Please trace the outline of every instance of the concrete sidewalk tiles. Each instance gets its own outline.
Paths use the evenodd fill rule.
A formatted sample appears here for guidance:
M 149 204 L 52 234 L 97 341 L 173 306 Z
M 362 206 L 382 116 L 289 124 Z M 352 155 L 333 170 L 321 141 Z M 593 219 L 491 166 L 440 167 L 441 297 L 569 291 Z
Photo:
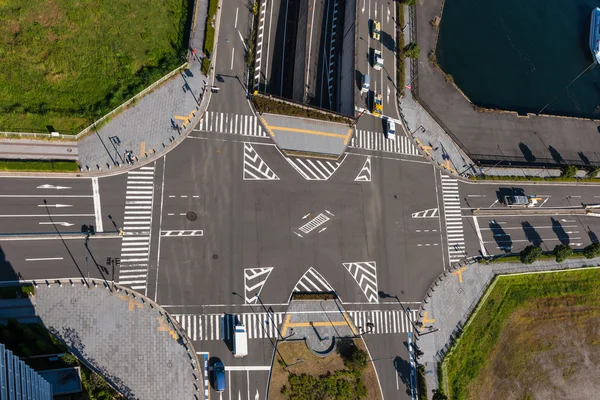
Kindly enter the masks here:
M 60 285 L 53 281 L 48 284 L 38 283 L 36 290 L 36 311 L 44 326 L 66 344 L 72 353 L 101 374 L 127 398 L 146 399 L 192 399 L 205 398 L 202 392 L 203 368 L 198 363 L 196 353 L 184 334 L 164 310 L 148 299 L 117 285 L 113 292 L 112 284 L 99 280 L 88 280 L 89 288 L 81 278 L 72 281 L 62 280 Z
M 262 124 L 279 148 L 286 150 L 311 153 L 325 154 L 339 156 L 344 153 L 352 135 L 354 128 L 345 124 L 322 121 L 303 118 L 263 113 L 260 119 Z

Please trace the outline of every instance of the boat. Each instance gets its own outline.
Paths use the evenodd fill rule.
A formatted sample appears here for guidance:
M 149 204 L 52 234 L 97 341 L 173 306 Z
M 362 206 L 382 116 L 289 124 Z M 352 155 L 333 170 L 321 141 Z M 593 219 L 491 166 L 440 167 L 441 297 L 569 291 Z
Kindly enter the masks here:
M 591 18 L 590 31 L 590 49 L 592 53 L 594 59 L 596 63 L 600 64 L 600 8 L 596 7 L 592 12 Z

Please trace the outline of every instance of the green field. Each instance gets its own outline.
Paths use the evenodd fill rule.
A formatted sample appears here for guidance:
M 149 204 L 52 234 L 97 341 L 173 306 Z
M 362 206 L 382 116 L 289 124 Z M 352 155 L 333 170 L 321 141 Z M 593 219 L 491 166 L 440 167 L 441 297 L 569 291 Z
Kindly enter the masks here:
M 600 369 L 600 270 L 595 268 L 575 271 L 507 276 L 498 278 L 477 312 L 443 362 L 442 379 L 449 392 L 449 399 L 513 398 L 518 399 L 556 398 L 592 398 L 600 388 L 596 377 Z
M 184 63 L 189 30 L 190 0 L 114 0 L 110 1 L 98 0 L 0 0 L 0 131 L 21 131 L 48 132 L 47 125 L 64 134 L 76 133 L 162 76 Z

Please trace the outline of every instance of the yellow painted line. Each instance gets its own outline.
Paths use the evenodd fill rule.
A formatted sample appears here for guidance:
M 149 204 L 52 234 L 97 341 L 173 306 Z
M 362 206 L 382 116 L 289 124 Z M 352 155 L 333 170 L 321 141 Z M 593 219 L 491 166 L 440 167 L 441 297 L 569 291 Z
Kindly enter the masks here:
M 450 167 L 450 161 L 448 158 L 444 164 L 440 163 L 441 166 L 449 170 L 449 171 L 456 172 L 453 168 Z
M 173 339 L 177 340 L 179 336 L 175 331 L 175 330 L 170 328 L 169 324 L 165 321 L 163 317 L 157 317 L 157 320 L 159 324 L 158 331 L 161 332 L 169 332 Z
M 463 281 L 462 276 L 463 270 L 464 272 L 467 268 L 468 267 L 464 266 L 459 269 L 451 273 L 454 276 L 458 276 L 459 278 L 459 283 L 462 283 Z
M 141 142 L 140 146 L 140 150 L 139 157 L 141 157 L 146 153 L 145 146 L 145 142 Z
M 357 335 L 358 333 L 354 325 L 348 316 L 346 312 L 343 312 L 344 319 L 345 319 L 348 326 L 350 326 L 354 334 Z
M 344 139 L 347 141 L 351 135 L 353 129 L 349 129 L 348 134 L 339 134 L 320 131 L 311 130 L 298 128 L 294 128 L 279 126 L 269 126 L 264 119 L 261 118 L 261 120 L 265 125 L 265 126 L 272 136 L 274 136 L 273 131 L 282 131 L 304 133 L 314 135 L 324 136 L 329 137 L 334 137 Z
M 274 137 L 274 133 L 272 131 L 264 118 L 260 118 L 260 120 L 263 124 L 265 128 L 268 132 L 271 137 Z
M 282 332 L 282 336 L 286 337 L 286 332 L 288 328 L 288 325 L 290 322 L 291 315 L 289 313 L 286 317 L 286 321 L 285 319 Z
M 128 301 L 128 311 L 133 311 L 135 307 L 136 308 L 143 308 L 143 304 L 139 301 L 136 299 L 126 295 L 119 295 L 120 300 L 124 300 Z
M 345 321 L 338 321 L 332 322 L 328 321 L 324 321 L 322 322 L 291 322 L 287 323 L 288 328 L 289 327 L 305 327 L 318 326 L 316 327 L 323 326 L 346 326 L 349 324 Z
M 422 332 L 425 327 L 425 325 L 431 323 L 435 322 L 435 319 L 432 318 L 430 319 L 427 318 L 428 314 L 428 313 L 426 310 L 422 319 L 422 323 L 420 329 Z
M 176 116 L 178 115 L 174 116 L 175 119 L 182 120 L 186 122 L 190 119 L 188 117 L 180 116 Z

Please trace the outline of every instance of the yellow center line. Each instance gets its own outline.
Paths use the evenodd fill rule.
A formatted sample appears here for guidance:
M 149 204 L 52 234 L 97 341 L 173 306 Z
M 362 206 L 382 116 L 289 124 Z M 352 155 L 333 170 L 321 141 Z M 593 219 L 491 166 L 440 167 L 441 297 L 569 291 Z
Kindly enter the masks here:
M 292 315 L 288 314 L 285 319 L 282 332 L 282 336 L 286 337 L 286 332 L 288 328 L 288 324 L 290 324 L 290 320 L 291 316 Z
M 283 131 L 303 133 L 315 135 L 345 139 L 345 145 L 351 136 L 352 132 L 352 128 L 347 131 L 349 132 L 345 134 L 341 134 L 319 131 L 311 130 L 307 129 L 295 128 L 280 126 L 272 126 L 268 125 L 264 118 L 261 118 L 261 120 L 265 126 L 265 127 L 269 132 L 271 136 L 275 136 L 274 135 L 273 131 Z
M 344 319 L 346 320 L 347 325 L 351 327 L 352 330 L 355 335 L 357 334 L 357 331 L 354 325 L 348 316 L 346 312 L 343 312 Z

